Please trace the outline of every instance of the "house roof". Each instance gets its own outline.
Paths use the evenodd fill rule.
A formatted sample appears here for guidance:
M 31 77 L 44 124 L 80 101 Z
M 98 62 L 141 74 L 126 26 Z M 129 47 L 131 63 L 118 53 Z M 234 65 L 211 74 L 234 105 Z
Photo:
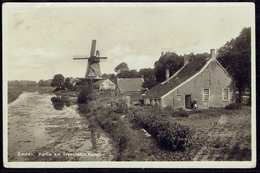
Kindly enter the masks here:
M 92 85 L 99 85 L 105 81 L 105 79 L 101 79 L 103 80 L 99 80 Z
M 142 85 L 144 81 L 144 79 L 142 78 L 118 78 L 117 80 L 117 84 L 121 92 L 134 91 L 141 91 L 143 89 Z
M 180 84 L 184 82 L 199 72 L 205 65 L 209 59 L 204 58 L 200 57 L 195 59 L 184 66 L 178 71 L 170 78 L 168 80 L 161 83 L 157 85 L 145 93 L 146 95 L 146 97 L 159 98 L 163 96 L 173 89 L 180 85 Z
M 99 80 L 92 85 L 99 85 L 103 83 L 104 81 L 109 80 L 112 84 L 113 82 L 108 79 L 101 79 L 103 80 Z

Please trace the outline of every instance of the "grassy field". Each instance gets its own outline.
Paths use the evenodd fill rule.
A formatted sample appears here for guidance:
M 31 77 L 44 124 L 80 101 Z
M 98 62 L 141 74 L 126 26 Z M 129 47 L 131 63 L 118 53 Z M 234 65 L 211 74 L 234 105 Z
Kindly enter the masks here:
M 36 86 L 8 86 L 8 104 L 12 102 L 18 98 L 20 94 L 22 94 L 23 91 L 31 92 L 35 92 L 38 91 L 40 93 L 47 93 L 51 92 L 56 88 L 46 86 L 42 87 Z
M 81 105 L 81 113 L 89 118 L 92 122 L 96 122 L 105 130 L 106 130 L 117 143 L 119 152 L 117 160 L 120 161 L 247 161 L 251 160 L 251 107 L 245 106 L 238 110 L 229 110 L 222 108 L 214 108 L 207 110 L 197 110 L 182 114 L 175 113 L 171 110 L 165 110 L 165 117 L 171 122 L 176 122 L 183 126 L 187 126 L 192 132 L 192 145 L 186 146 L 184 150 L 180 151 L 173 151 L 166 149 L 161 145 L 159 145 L 157 140 L 153 137 L 147 135 L 142 126 L 135 121 L 134 113 L 138 109 L 142 109 L 145 107 L 136 107 L 128 108 L 120 106 L 120 97 L 113 97 L 109 96 L 98 98 L 87 106 Z
M 171 121 L 175 121 L 192 129 L 194 133 L 193 138 L 193 145 L 194 149 L 191 155 L 192 160 L 197 161 L 238 161 L 251 160 L 251 107 L 244 106 L 239 110 L 227 110 L 223 108 L 217 108 L 208 110 L 204 110 L 199 113 L 191 112 L 188 117 L 179 117 L 175 118 L 169 117 Z

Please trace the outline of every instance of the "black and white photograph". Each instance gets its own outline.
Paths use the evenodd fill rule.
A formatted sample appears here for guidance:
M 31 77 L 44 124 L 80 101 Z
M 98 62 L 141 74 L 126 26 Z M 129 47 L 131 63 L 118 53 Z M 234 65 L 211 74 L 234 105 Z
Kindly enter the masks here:
M 166 168 L 252 168 L 256 166 L 256 123 L 255 42 L 255 3 L 4 3 L 2 7 L 3 49 L 3 155 L 4 167 L 11 168 Z

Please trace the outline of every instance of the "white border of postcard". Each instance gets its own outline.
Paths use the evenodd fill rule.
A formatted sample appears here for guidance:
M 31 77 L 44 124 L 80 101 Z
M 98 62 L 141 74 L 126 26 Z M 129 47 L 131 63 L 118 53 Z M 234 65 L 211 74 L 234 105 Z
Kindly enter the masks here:
M 255 3 L 4 3 L 2 7 L 3 11 L 2 19 L 3 37 L 3 61 L 2 65 L 3 73 L 3 107 L 3 159 L 4 167 L 9 168 L 252 168 L 256 167 L 256 92 L 255 59 Z M 8 162 L 7 143 L 7 106 L 8 108 L 7 99 L 7 69 L 8 65 L 7 62 L 8 60 L 6 55 L 8 42 L 7 37 L 5 34 L 7 31 L 7 22 L 8 22 L 6 14 L 8 9 L 21 6 L 22 7 L 79 7 L 85 6 L 89 7 L 93 6 L 97 7 L 116 6 L 120 7 L 123 6 L 135 7 L 146 6 L 156 6 L 161 7 L 168 6 L 166 7 L 177 6 L 243 6 L 251 8 L 251 33 L 252 46 L 251 57 L 252 91 L 252 117 L 251 126 L 252 134 L 251 143 L 252 153 L 252 157 L 251 161 L 207 161 L 203 161 L 177 162 L 118 162 L 114 161 L 114 162 L 59 162 Z

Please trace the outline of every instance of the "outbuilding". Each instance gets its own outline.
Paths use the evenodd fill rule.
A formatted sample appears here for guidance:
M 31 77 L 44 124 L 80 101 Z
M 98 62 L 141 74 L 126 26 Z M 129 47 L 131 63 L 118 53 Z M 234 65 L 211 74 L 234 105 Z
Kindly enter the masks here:
M 100 91 L 115 91 L 115 87 L 116 88 L 114 83 L 108 79 L 103 79 L 98 81 L 93 84 L 94 88 L 99 90 Z

